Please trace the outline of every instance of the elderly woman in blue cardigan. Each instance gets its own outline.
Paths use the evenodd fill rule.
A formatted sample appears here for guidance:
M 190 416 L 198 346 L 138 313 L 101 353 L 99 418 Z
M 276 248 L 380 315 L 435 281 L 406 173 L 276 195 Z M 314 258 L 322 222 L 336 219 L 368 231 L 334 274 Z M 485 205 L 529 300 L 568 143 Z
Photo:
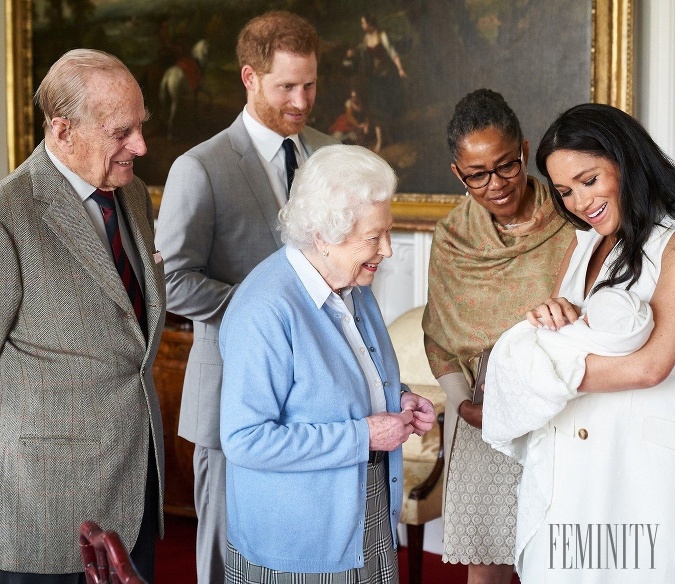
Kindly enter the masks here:
M 369 287 L 383 259 L 391 256 L 390 231 L 393 222 L 389 203 L 397 185 L 394 172 L 380 157 L 359 146 L 335 145 L 320 149 L 297 171 L 289 201 L 279 214 L 283 247 L 258 266 L 242 283 L 227 310 L 219 336 L 224 363 L 221 412 L 221 441 L 227 460 L 228 551 L 226 558 L 226 583 L 285 582 L 293 574 L 292 582 L 397 583 L 396 528 L 402 502 L 402 445 L 412 433 L 422 435 L 430 429 L 435 418 L 432 403 L 401 386 L 396 357 L 376 301 Z

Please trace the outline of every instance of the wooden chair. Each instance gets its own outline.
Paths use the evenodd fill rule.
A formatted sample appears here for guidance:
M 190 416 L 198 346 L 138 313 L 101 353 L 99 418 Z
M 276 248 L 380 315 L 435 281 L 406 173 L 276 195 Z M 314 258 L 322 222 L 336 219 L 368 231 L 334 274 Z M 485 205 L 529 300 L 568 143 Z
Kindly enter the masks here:
M 122 541 L 116 531 L 103 531 L 94 521 L 86 521 L 81 525 L 79 540 L 85 576 L 87 584 L 148 584 L 136 570 Z
M 401 523 L 406 525 L 408 548 L 409 584 L 420 584 L 422 580 L 422 560 L 425 523 L 442 516 L 442 505 L 444 458 L 443 447 L 443 421 L 446 397 L 430 370 L 423 345 L 423 332 L 421 324 L 424 307 L 419 307 L 408 311 L 395 320 L 388 328 L 400 366 L 401 381 L 409 386 L 413 392 L 428 398 L 435 406 L 438 423 L 423 437 L 412 435 L 403 447 L 404 496 Z

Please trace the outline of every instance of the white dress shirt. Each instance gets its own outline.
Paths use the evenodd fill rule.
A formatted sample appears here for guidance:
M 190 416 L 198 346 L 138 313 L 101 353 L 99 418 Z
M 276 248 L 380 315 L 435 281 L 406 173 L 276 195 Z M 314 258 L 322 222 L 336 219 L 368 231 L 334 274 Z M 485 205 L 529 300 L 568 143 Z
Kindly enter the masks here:
M 243 122 L 265 170 L 280 208 L 284 206 L 288 198 L 285 159 L 285 154 L 282 147 L 283 137 L 254 119 L 248 112 L 246 106 L 243 111 Z M 298 134 L 287 136 L 294 142 L 298 166 L 308 159 L 308 155 L 303 146 Z
M 370 353 L 357 328 L 354 317 L 354 304 L 352 296 L 354 288 L 350 287 L 343 290 L 343 297 L 333 292 L 324 279 L 299 249 L 286 245 L 286 254 L 288 259 L 313 301 L 319 310 L 325 304 L 339 316 L 343 332 L 363 372 L 368 384 L 372 410 L 373 414 L 385 412 L 386 408 L 385 396 L 382 382 L 378 372 L 371 358 Z

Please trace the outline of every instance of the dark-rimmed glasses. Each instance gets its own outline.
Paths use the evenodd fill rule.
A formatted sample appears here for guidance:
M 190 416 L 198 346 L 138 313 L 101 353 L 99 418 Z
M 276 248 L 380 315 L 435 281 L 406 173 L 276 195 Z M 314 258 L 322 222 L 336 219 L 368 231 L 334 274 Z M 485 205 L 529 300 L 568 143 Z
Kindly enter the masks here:
M 482 188 L 488 185 L 494 173 L 502 179 L 508 179 L 516 177 L 520 173 L 522 164 L 523 154 L 522 144 L 519 158 L 514 160 L 505 162 L 492 169 L 462 176 L 460 180 L 467 186 L 475 189 Z

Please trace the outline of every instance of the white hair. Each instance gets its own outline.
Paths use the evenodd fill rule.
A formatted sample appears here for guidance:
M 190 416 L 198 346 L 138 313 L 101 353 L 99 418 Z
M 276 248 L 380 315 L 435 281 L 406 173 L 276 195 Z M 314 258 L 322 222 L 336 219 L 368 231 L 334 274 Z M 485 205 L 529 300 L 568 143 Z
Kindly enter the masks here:
M 103 72 L 107 74 L 112 73 L 122 74 L 134 79 L 132 74 L 123 62 L 116 57 L 102 51 L 91 49 L 73 49 L 64 54 L 52 65 L 36 91 L 34 99 L 44 115 L 43 127 L 46 131 L 54 117 L 63 117 L 68 118 L 73 126 L 92 116 L 90 100 L 93 96 L 88 94 L 88 82 L 95 73 Z
M 296 172 L 289 200 L 279 213 L 279 221 L 282 241 L 302 250 L 308 249 L 313 245 L 314 234 L 318 234 L 327 243 L 334 245 L 341 244 L 352 229 L 365 207 L 380 202 L 390 201 L 396 189 L 398 179 L 391 167 L 379 156 L 362 146 L 338 144 L 320 148 Z

